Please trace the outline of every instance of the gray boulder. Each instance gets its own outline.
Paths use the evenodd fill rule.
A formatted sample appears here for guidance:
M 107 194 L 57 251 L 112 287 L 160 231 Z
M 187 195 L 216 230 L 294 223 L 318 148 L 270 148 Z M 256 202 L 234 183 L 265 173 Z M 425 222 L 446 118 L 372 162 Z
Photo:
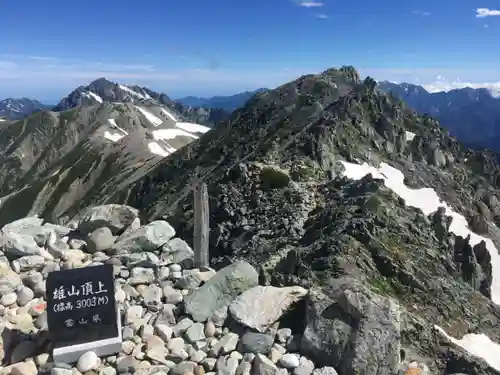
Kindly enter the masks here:
M 104 252 L 112 248 L 115 239 L 111 231 L 108 227 L 103 227 L 95 230 L 88 236 L 87 243 L 87 248 L 88 252 L 93 253 L 100 252 Z
M 0 251 L 4 252 L 8 257 L 16 258 L 28 255 L 36 255 L 40 253 L 40 248 L 36 242 L 32 235 L 28 235 L 20 234 L 14 232 L 1 230 L 0 235 Z
M 238 261 L 220 270 L 202 286 L 194 292 L 185 298 L 185 311 L 192 316 L 195 321 L 199 322 L 204 321 L 211 317 L 216 310 L 228 305 L 239 295 L 243 292 L 257 285 L 258 283 L 258 274 L 254 267 L 244 261 Z
M 113 250 L 118 253 L 128 252 L 128 253 L 148 251 L 154 251 L 158 250 L 172 238 L 175 234 L 175 230 L 166 221 L 158 220 L 141 227 L 137 230 L 129 232 L 124 236 L 120 236 L 113 246 Z
M 22 281 L 20 276 L 9 268 L 0 268 L 0 296 L 12 293 L 21 285 L 22 285 Z
M 375 294 L 354 279 L 346 277 L 330 281 L 330 285 L 322 290 L 311 290 L 307 299 L 308 303 L 306 321 L 307 325 L 301 343 L 301 353 L 310 358 L 318 365 L 332 366 L 341 373 L 347 375 L 367 374 L 380 375 L 391 375 L 397 373 L 400 353 L 400 309 L 394 300 Z
M 278 368 L 270 359 L 265 356 L 261 354 L 257 354 L 252 362 L 251 375 L 274 375 L 278 373 Z
M 280 288 L 272 286 L 256 286 L 244 292 L 230 304 L 229 311 L 234 320 L 239 323 L 263 333 L 297 302 L 305 297 L 308 291 L 300 286 L 284 287 Z
M 132 224 L 138 216 L 138 210 L 129 206 L 113 204 L 90 207 L 75 216 L 68 224 L 69 227 L 77 227 L 78 231 L 84 234 L 90 233 L 96 229 L 103 227 L 108 227 L 115 235 L 120 233 Z
M 28 236 L 34 236 L 42 231 L 42 226 L 43 220 L 35 216 L 31 216 L 17 220 L 3 226 L 2 228 L 2 232 L 9 232 L 22 234 Z
M 268 354 L 274 342 L 274 335 L 252 332 L 246 332 L 241 338 L 239 342 L 239 351 L 243 353 L 255 353 Z
M 193 258 L 194 253 L 190 246 L 186 242 L 180 238 L 174 238 L 167 242 L 162 248 L 161 258 L 163 262 L 167 264 L 176 263 L 180 263 L 185 260 Z

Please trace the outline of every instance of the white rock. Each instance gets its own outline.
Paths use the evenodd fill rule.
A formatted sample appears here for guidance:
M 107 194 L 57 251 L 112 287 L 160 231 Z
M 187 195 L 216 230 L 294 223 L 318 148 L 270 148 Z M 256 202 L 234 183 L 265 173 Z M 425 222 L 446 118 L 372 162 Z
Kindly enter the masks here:
M 289 369 L 293 369 L 299 366 L 300 363 L 299 358 L 296 354 L 286 353 L 288 354 L 285 354 L 280 358 L 279 363 L 282 367 Z
M 0 304 L 4 306 L 10 306 L 14 304 L 17 300 L 17 294 L 13 292 L 11 293 L 9 293 L 2 296 L 0 300 Z
M 17 364 L 13 366 L 11 371 L 10 374 L 13 375 L 37 375 L 38 371 L 34 362 L 32 361 L 28 361 L 26 362 L 22 362 Z
M 315 369 L 312 375 L 338 375 L 337 371 L 332 367 L 328 366 L 326 366 L 324 367 Z
M 118 252 L 126 252 L 130 253 L 148 251 L 155 251 L 171 239 L 175 234 L 175 230 L 170 226 L 168 222 L 159 220 L 150 223 L 136 230 L 129 233 L 125 236 L 120 236 L 113 246 L 113 249 Z
M 96 353 L 92 351 L 90 351 L 81 355 L 78 361 L 76 366 L 78 370 L 82 373 L 89 371 L 98 367 L 100 360 Z

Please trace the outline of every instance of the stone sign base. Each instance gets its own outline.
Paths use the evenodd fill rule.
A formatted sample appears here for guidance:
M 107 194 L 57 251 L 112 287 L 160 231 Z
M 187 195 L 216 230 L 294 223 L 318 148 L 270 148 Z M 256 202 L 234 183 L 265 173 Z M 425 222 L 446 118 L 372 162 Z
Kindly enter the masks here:
M 93 351 L 100 357 L 110 356 L 121 351 L 122 347 L 122 329 L 119 309 L 117 306 L 117 318 L 118 336 L 116 337 L 100 340 L 83 343 L 81 344 L 58 347 L 53 349 L 53 358 L 54 362 L 66 363 L 68 364 L 77 362 L 80 356 L 86 352 Z

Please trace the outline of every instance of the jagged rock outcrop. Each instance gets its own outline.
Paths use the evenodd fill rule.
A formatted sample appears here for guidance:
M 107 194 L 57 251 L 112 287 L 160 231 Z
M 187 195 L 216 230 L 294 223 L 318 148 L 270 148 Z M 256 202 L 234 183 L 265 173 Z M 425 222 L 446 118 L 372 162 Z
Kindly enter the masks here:
M 372 293 L 354 280 L 341 278 L 331 281 L 324 291 L 309 294 L 307 324 L 302 340 L 302 351 L 319 363 L 332 366 L 337 369 L 339 373 L 348 375 L 365 374 L 389 375 L 397 373 L 400 361 L 401 315 L 397 302 L 390 298 L 385 298 Z

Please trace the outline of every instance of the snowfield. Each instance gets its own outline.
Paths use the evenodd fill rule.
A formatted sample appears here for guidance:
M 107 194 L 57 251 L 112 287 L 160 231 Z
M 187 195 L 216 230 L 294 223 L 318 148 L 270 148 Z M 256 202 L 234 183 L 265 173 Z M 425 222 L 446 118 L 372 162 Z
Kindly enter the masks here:
M 185 130 L 189 132 L 200 133 L 205 133 L 210 130 L 210 128 L 205 126 L 193 123 L 179 122 L 177 122 L 176 125 L 179 128 Z
M 195 139 L 199 138 L 195 135 L 181 129 L 171 128 L 173 129 L 161 129 L 153 131 L 153 137 L 156 139 L 173 139 L 178 136 L 183 136 L 190 137 Z
M 157 155 L 165 157 L 171 154 L 168 151 L 163 148 L 162 148 L 158 142 L 149 142 L 148 145 L 149 150 L 153 153 Z
M 157 126 L 161 125 L 163 122 L 164 121 L 157 117 L 155 115 L 144 109 L 138 106 L 135 107 L 146 117 L 146 119 L 154 125 Z
M 90 91 L 87 93 L 94 98 L 94 99 L 100 103 L 103 103 L 103 99 L 98 95 Z
M 103 103 L 103 99 L 98 95 L 90 91 L 85 91 L 87 92 L 83 92 L 82 95 L 90 99 L 93 99 L 100 103 Z
M 167 141 L 180 137 L 187 137 L 194 140 L 199 138 L 199 135 L 208 132 L 210 128 L 199 124 L 184 122 L 177 122 L 172 114 L 162 107 L 158 108 L 168 119 L 162 120 L 149 111 L 139 106 L 135 106 L 140 113 L 146 118 L 150 125 L 145 125 L 148 129 L 152 126 L 150 133 L 155 140 L 148 143 L 148 148 L 150 152 L 160 156 L 165 157 L 171 154 L 177 150 Z M 110 129 L 104 130 L 104 137 L 112 142 L 117 142 L 130 133 L 119 127 L 115 119 L 108 119 Z
M 131 95 L 143 100 L 148 100 L 153 98 L 146 93 L 142 94 L 135 91 L 129 87 L 121 84 L 119 86 L 121 90 L 125 91 Z
M 173 121 L 177 122 L 177 120 L 175 116 L 165 109 L 163 108 L 161 108 L 161 110 L 167 117 Z
M 118 126 L 115 119 L 108 119 L 108 121 L 113 129 L 117 129 L 119 131 L 117 132 L 113 132 L 106 130 L 104 133 L 104 137 L 109 140 L 116 142 L 127 135 L 128 135 L 128 132 Z

